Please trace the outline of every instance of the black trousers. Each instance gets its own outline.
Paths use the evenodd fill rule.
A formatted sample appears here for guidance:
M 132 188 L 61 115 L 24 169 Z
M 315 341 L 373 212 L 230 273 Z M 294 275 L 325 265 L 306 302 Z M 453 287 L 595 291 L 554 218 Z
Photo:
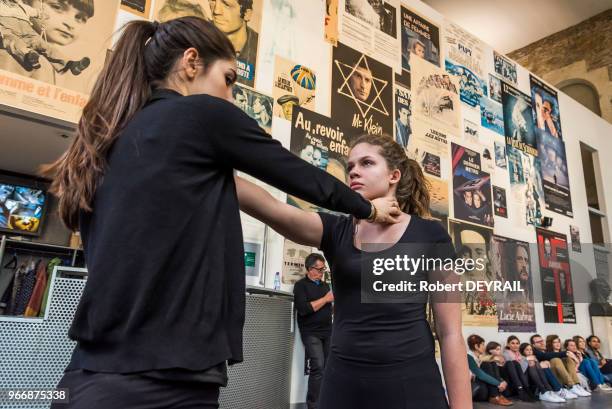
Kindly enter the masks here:
M 133 374 L 100 373 L 83 370 L 66 371 L 56 388 L 67 388 L 69 392 L 69 404 L 52 403 L 51 409 L 107 409 L 111 408 L 134 409 L 160 409 L 164 408 L 183 409 L 215 409 L 219 408 L 218 398 L 220 385 L 211 383 L 179 382 L 153 379 Z
M 320 389 L 327 358 L 329 354 L 330 342 L 330 337 L 317 335 L 303 334 L 302 339 L 305 349 L 305 355 L 309 362 L 309 375 L 307 397 L 307 405 L 308 409 L 316 409 L 319 397 Z
M 502 381 L 503 379 L 501 375 L 501 368 L 494 362 L 484 362 L 479 366 L 484 372 L 498 380 Z M 490 385 L 485 383 L 487 386 L 488 398 L 497 396 L 501 394 L 505 396 L 505 397 L 509 397 L 511 394 L 510 388 L 506 388 L 503 392 L 499 392 L 497 386 Z
M 500 368 L 500 372 L 503 379 L 507 381 L 511 389 L 512 393 L 517 393 L 521 389 L 525 390 L 525 391 L 529 390 L 529 381 L 527 376 L 522 370 L 520 364 L 516 361 L 507 361 L 504 366 Z
M 498 396 L 500 393 L 497 387 L 484 382 L 480 380 L 476 379 L 477 380 L 473 381 L 479 385 L 479 389 L 473 397 L 473 401 L 478 401 L 483 402 L 488 401 L 489 398 Z

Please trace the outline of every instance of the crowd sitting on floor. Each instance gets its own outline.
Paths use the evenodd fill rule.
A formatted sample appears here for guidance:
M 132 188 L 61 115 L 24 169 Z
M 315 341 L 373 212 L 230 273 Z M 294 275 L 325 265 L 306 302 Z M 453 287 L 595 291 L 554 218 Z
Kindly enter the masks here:
M 531 336 L 528 343 L 521 343 L 518 337 L 514 335 L 508 336 L 505 347 L 494 341 L 486 343 L 484 339 L 478 335 L 471 335 L 467 338 L 468 352 L 467 357 L 472 379 L 472 395 L 474 401 L 485 401 L 502 406 L 513 406 L 512 397 L 527 402 L 543 401 L 560 403 L 581 397 L 589 398 L 592 392 L 612 392 L 612 360 L 604 358 L 600 350 L 600 339 L 594 334 L 585 339 L 579 335 L 562 342 L 558 335 L 548 335 L 545 339 L 537 334 Z

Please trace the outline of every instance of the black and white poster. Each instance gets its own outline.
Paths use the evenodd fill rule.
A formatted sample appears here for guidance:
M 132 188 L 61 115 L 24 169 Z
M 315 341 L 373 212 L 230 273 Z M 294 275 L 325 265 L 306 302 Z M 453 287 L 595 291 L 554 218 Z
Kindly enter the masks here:
M 393 72 L 391 68 L 339 42 L 337 47 L 333 48 L 331 115 L 346 132 L 357 134 L 367 133 L 394 135 L 393 104 Z
M 501 76 L 504 80 L 516 85 L 517 83 L 517 65 L 505 56 L 494 51 L 494 66 L 495 72 Z
M 411 94 L 410 89 L 398 82 L 396 75 L 395 88 L 395 121 L 394 134 L 396 142 L 398 142 L 405 150 L 407 147 L 412 133 L 412 129 L 410 121 L 412 112 L 411 101 Z
M 440 65 L 440 31 L 438 27 L 412 11 L 402 6 L 400 23 L 401 33 L 401 49 L 402 67 L 404 70 L 411 71 L 410 60 L 414 56 L 424 59 L 439 67 Z

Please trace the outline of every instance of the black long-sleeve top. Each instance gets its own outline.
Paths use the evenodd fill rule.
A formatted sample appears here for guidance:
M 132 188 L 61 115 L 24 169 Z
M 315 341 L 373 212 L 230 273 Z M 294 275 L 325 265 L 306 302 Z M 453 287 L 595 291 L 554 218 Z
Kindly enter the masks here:
M 245 276 L 242 233 L 233 170 L 240 170 L 288 193 L 328 209 L 352 214 L 360 218 L 369 217 L 370 203 L 338 180 L 295 156 L 259 128 L 255 122 L 230 102 L 206 95 L 183 96 L 171 90 L 157 90 L 144 108 L 138 112 L 118 137 L 108 156 L 108 166 L 93 199 L 93 212 L 81 212 L 80 225 L 89 276 L 69 333 L 71 339 L 79 341 L 68 369 L 81 368 L 94 371 L 123 373 L 172 368 L 204 370 L 225 361 L 235 363 L 243 360 L 242 335 L 245 312 Z
M 554 358 L 564 358 L 568 355 L 566 351 L 554 352 L 543 351 L 536 349 L 538 348 L 533 348 L 534 354 L 538 360 L 539 361 L 546 361 L 550 360 Z
M 295 283 L 293 291 L 295 307 L 297 311 L 297 320 L 299 329 L 302 336 L 309 335 L 330 336 L 332 327 L 332 303 L 327 303 L 317 311 L 314 311 L 311 302 L 323 298 L 330 290 L 328 283 L 322 282 L 316 283 L 306 276 Z

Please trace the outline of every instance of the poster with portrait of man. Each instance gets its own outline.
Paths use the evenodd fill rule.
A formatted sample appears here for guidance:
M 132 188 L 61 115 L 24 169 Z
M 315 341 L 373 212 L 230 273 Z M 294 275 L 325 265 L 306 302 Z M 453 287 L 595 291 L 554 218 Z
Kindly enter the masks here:
M 393 73 L 392 69 L 376 60 L 339 42 L 337 47 L 333 48 L 331 107 L 331 116 L 347 132 L 354 134 L 384 134 L 393 135 L 394 130 L 393 115 Z
M 399 0 L 341 0 L 340 6 L 341 14 L 339 29 L 340 35 L 339 40 L 343 43 L 372 57 L 398 71 L 401 69 L 401 60 L 398 51 L 400 44 L 400 39 L 398 35 L 398 15 L 400 8 Z
M 274 116 L 291 121 L 293 109 L 296 105 L 310 110 L 315 110 L 316 78 L 316 74 L 309 68 L 305 66 L 283 58 L 276 55 L 275 65 L 275 69 L 272 95 L 274 99 Z
M 507 162 L 511 188 L 509 202 L 513 206 L 512 215 L 518 215 L 521 227 L 537 226 L 542 218 L 542 210 L 544 207 L 544 195 L 539 158 L 528 154 L 512 146 L 506 145 Z
M 554 232 L 546 229 L 536 228 L 536 239 L 538 252 L 542 293 L 542 300 L 544 311 L 544 318 L 546 323 L 576 323 L 576 316 L 574 300 L 574 291 L 571 274 L 569 252 L 567 238 L 564 234 Z
M 156 0 L 152 18 L 156 21 L 163 22 L 181 17 L 192 16 L 198 17 L 208 21 L 212 20 L 209 0 Z
M 461 106 L 459 95 L 459 85 L 458 78 L 442 69 L 420 58 L 414 58 L 411 63 L 411 75 L 412 81 L 411 90 L 413 98 L 413 118 L 429 123 L 432 127 L 443 128 L 454 136 L 462 135 Z
M 92 86 L 104 63 L 109 42 L 114 27 L 119 3 L 99 0 L 22 0 L 18 1 L 0 1 L 0 99 L 0 103 L 27 111 L 76 123 L 85 104 Z
M 546 133 L 541 133 L 538 138 L 538 155 L 541 166 L 544 193 L 544 197 L 547 209 L 566 216 L 573 217 L 568 171 L 565 146 L 563 141 Z
M 534 156 L 538 156 L 537 141 L 534 126 L 531 105 L 531 99 L 528 95 L 509 85 L 502 81 L 502 100 L 504 124 L 504 132 L 506 140 L 506 144 Z
M 498 327 L 496 303 L 494 293 L 485 290 L 480 291 L 476 288 L 468 290 L 467 283 L 479 281 L 486 282 L 493 282 L 496 278 L 489 261 L 489 256 L 491 249 L 491 243 L 492 229 L 451 219 L 449 223 L 449 234 L 453 242 L 456 251 L 457 257 L 463 259 L 466 266 L 470 265 L 474 267 L 467 270 L 461 277 L 463 285 L 461 308 L 462 312 L 462 324 L 468 326 Z
M 530 74 L 530 81 L 532 104 L 532 111 L 537 137 L 544 135 L 560 139 L 562 139 L 562 135 L 560 119 L 558 98 L 557 93 L 553 88 L 534 76 Z
M 256 64 L 258 52 L 259 36 L 261 28 L 261 17 L 263 0 L 208 0 L 212 21 L 214 25 L 226 34 L 232 43 L 237 53 L 237 64 L 238 82 L 254 87 L 256 75 Z
M 492 207 L 490 174 L 482 170 L 480 153 L 456 144 L 452 142 L 451 147 L 452 156 L 453 184 L 454 217 L 469 222 L 492 227 L 494 223 Z
M 150 11 L 152 0 L 121 0 L 120 5 L 121 9 L 140 17 L 147 19 L 149 18 Z
M 395 141 L 406 150 L 412 133 L 412 131 L 410 120 L 411 116 L 411 94 L 410 90 L 402 84 L 398 82 L 396 77 L 395 86 L 395 120 L 394 133 Z
M 257 122 L 259 126 L 269 134 L 272 132 L 273 108 L 273 98 L 244 85 L 235 83 L 232 90 L 234 104 L 246 113 Z
M 498 281 L 511 283 L 513 290 L 508 289 L 502 292 L 496 292 L 495 297 L 498 316 L 498 332 L 536 332 L 536 327 L 530 253 L 529 243 L 500 236 L 494 235 L 491 241 L 490 263 Z
M 294 109 L 291 124 L 291 130 L 290 151 L 309 163 L 325 171 L 345 183 L 348 181 L 347 164 L 349 149 L 353 136 L 350 132 L 346 132 L 342 125 L 330 118 L 312 111 L 296 106 Z M 287 195 L 287 203 L 307 211 L 328 211 L 291 195 Z
M 401 41 L 401 54 L 402 68 L 407 71 L 411 71 L 411 59 L 414 57 L 424 59 L 436 66 L 440 67 L 440 32 L 439 27 L 402 5 L 400 19 Z

